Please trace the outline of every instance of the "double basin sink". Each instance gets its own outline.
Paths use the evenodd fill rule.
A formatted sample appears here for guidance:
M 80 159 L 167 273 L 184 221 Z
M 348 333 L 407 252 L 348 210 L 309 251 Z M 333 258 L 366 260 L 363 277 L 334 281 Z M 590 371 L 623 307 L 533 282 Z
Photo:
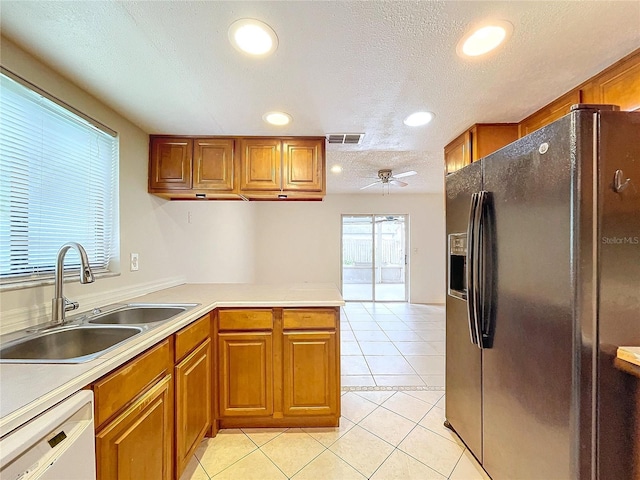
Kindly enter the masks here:
M 64 325 L 43 329 L 6 343 L 0 346 L 0 363 L 81 363 L 94 359 L 133 337 L 160 325 L 196 306 L 196 304 L 128 304 L 117 305 L 105 312 L 97 308 L 92 314 L 70 317 Z

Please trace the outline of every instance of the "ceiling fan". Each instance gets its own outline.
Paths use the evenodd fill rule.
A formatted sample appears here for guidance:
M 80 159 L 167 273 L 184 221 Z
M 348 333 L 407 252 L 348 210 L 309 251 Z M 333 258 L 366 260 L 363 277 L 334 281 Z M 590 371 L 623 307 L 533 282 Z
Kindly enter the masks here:
M 401 173 L 394 175 L 393 174 L 391 169 L 382 169 L 378 171 L 378 180 L 370 184 L 360 188 L 362 190 L 380 184 L 389 186 L 392 185 L 403 187 L 408 186 L 408 183 L 399 180 L 397 179 L 412 176 L 418 173 L 415 171 L 409 171 Z

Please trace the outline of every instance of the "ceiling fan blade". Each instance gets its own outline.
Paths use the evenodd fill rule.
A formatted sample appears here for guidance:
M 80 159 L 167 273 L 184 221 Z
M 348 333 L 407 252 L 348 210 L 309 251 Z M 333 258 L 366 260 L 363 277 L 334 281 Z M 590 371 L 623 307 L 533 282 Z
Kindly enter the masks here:
M 389 181 L 389 183 L 397 186 L 404 187 L 408 185 L 408 183 L 400 181 L 393 179 Z
M 393 177 L 396 178 L 401 178 L 415 175 L 418 173 L 415 171 L 409 171 L 398 174 L 394 174 Z
M 360 190 L 363 190 L 373 186 L 382 183 L 379 181 L 375 182 L 374 182 L 370 184 L 360 188 Z

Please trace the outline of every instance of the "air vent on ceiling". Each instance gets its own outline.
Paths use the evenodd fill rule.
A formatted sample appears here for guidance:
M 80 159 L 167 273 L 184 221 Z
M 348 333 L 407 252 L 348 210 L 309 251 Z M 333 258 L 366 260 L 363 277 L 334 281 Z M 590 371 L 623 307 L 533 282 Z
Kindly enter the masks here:
M 346 144 L 355 145 L 360 144 L 365 134 L 363 132 L 358 134 L 328 134 L 327 139 L 329 144 Z

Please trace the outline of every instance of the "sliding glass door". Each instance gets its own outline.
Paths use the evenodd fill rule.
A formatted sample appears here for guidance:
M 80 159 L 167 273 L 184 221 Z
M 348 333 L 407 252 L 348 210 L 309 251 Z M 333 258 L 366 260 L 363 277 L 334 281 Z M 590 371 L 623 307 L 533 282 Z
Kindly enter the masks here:
M 407 301 L 407 267 L 406 262 L 407 224 L 405 215 L 377 215 L 342 215 L 342 293 L 345 300 L 350 301 Z

